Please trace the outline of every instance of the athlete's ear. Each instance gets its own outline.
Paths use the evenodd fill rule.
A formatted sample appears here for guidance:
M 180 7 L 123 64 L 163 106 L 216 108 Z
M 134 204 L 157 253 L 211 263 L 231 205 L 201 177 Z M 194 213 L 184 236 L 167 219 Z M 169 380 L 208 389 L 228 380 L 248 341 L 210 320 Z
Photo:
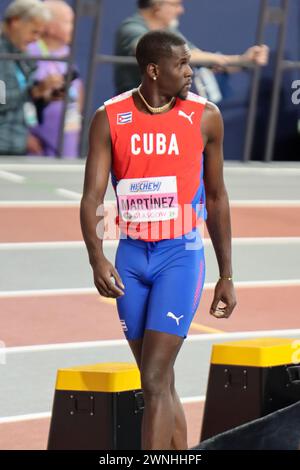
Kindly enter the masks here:
M 151 80 L 156 80 L 158 76 L 158 68 L 157 64 L 151 63 L 150 62 L 147 66 L 147 74 Z

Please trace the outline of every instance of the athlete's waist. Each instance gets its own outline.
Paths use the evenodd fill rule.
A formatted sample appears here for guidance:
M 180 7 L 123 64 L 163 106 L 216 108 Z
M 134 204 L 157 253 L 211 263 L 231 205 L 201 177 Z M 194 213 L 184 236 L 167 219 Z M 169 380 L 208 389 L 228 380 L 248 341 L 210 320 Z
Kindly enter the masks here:
M 194 227 L 193 229 L 186 233 L 176 237 L 172 238 L 164 238 L 157 240 L 147 240 L 140 238 L 134 238 L 122 232 L 120 234 L 120 243 L 125 243 L 134 244 L 135 246 L 139 246 L 143 248 L 147 246 L 147 247 L 152 249 L 158 246 L 161 247 L 165 247 L 170 245 L 174 246 L 177 245 L 188 244 L 190 248 L 188 249 L 202 249 L 204 245 L 203 243 L 203 239 L 201 235 L 199 227 Z

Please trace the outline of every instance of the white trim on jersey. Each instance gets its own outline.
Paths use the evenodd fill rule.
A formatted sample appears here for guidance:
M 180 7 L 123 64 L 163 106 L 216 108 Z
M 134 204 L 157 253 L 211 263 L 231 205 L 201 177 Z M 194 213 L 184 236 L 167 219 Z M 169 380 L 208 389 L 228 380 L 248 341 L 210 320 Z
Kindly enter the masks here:
M 116 96 L 111 98 L 108 100 L 104 102 L 104 106 L 110 105 L 121 101 L 125 100 L 131 96 L 135 90 L 136 89 L 132 89 Z M 187 98 L 188 101 L 191 101 L 203 104 L 204 105 L 209 101 L 205 98 L 194 93 L 190 92 L 189 91 Z
M 204 106 L 207 102 L 208 101 L 207 98 L 205 98 L 194 93 L 190 92 L 188 94 L 187 100 L 197 102 L 203 104 Z
M 127 91 L 112 98 L 104 102 L 104 104 L 105 106 L 113 104 L 124 100 L 132 96 L 133 92 L 136 89 L 132 89 L 132 90 Z

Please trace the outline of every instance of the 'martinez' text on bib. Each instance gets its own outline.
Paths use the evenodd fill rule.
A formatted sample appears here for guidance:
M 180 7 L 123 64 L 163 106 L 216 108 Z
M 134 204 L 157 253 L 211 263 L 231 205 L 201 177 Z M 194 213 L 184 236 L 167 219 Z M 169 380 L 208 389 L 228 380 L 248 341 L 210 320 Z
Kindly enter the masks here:
M 168 176 L 166 177 L 123 179 L 118 183 L 117 188 L 118 205 L 121 217 L 124 221 L 139 222 L 149 222 L 173 219 L 178 216 L 178 202 L 176 176 Z

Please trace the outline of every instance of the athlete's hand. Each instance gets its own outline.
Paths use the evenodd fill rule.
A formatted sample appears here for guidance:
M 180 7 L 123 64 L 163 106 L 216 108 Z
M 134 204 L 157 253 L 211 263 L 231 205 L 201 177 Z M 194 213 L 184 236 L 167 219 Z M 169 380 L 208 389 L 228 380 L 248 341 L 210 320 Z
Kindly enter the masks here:
M 111 263 L 104 257 L 96 262 L 93 266 L 94 279 L 94 283 L 97 289 L 101 295 L 105 297 L 116 298 L 125 294 L 122 289 L 126 289 L 117 271 Z M 111 278 L 115 279 L 115 283 L 113 282 Z
M 233 283 L 231 280 L 224 280 L 220 279 L 217 283 L 215 288 L 214 297 L 210 310 L 210 314 L 215 317 L 219 319 L 220 318 L 229 318 L 233 311 L 237 303 Z M 226 305 L 222 306 L 218 306 L 219 302 L 222 302 Z

